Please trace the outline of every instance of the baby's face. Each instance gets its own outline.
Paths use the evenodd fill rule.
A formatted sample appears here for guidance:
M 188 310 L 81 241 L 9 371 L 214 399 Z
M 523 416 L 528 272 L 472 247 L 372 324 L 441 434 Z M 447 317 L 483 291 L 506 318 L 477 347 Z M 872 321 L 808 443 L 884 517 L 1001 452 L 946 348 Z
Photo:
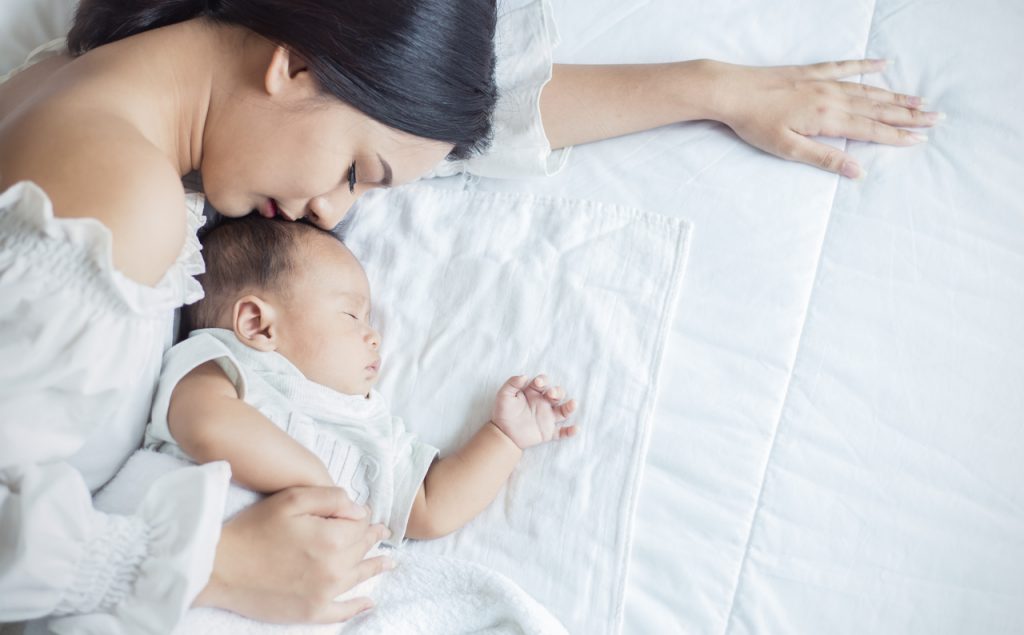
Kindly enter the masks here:
M 295 258 L 296 270 L 291 273 L 288 287 L 278 303 L 278 351 L 288 359 L 309 379 L 345 394 L 365 395 L 376 382 L 380 367 L 380 335 L 370 324 L 370 292 L 368 280 L 361 266 L 348 249 L 329 235 L 306 240 Z

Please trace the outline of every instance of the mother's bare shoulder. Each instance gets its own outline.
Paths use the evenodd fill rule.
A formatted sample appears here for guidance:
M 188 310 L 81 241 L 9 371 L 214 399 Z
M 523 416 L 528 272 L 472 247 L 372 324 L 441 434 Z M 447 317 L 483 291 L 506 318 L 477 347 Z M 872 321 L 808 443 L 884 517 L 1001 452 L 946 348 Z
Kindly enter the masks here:
M 169 158 L 126 121 L 102 112 L 77 112 L 73 118 L 46 113 L 20 121 L 14 131 L 9 128 L 0 134 L 0 191 L 23 179 L 33 181 L 47 193 L 59 218 L 89 217 L 98 219 L 111 230 L 113 240 L 113 260 L 116 268 L 130 278 L 147 285 L 156 284 L 176 259 L 185 237 L 186 223 L 184 191 L 177 170 Z

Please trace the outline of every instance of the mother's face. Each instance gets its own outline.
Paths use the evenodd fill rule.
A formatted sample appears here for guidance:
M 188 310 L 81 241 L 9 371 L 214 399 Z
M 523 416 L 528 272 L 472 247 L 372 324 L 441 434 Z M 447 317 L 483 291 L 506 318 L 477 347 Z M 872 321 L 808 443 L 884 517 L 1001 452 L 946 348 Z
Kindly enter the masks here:
M 208 200 L 217 210 L 228 216 L 243 216 L 254 210 L 266 216 L 280 215 L 293 220 L 305 217 L 326 230 L 335 227 L 358 196 L 373 188 L 404 184 L 418 178 L 440 163 L 451 150 L 452 144 L 419 138 L 387 127 L 336 99 L 319 96 L 310 74 L 281 48 L 275 48 L 265 74 L 263 90 L 238 88 L 231 93 L 212 98 L 203 141 L 201 171 Z

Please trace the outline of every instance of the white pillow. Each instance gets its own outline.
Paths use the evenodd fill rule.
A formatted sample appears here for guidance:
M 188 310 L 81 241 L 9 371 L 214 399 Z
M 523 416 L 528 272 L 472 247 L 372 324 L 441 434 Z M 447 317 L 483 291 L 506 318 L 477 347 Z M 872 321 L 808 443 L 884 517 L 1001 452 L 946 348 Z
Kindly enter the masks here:
M 35 48 L 56 38 L 66 35 L 72 21 L 77 0 L 0 0 L 0 76 L 21 65 Z

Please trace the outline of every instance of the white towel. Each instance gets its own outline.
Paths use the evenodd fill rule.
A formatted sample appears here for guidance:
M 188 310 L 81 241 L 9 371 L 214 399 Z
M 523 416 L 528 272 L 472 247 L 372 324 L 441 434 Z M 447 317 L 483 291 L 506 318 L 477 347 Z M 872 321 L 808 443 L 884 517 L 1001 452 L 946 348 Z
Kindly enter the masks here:
M 566 635 L 565 629 L 553 615 L 508 578 L 483 566 L 457 559 L 431 555 L 419 556 L 398 550 L 390 555 L 399 563 L 396 569 L 371 580 L 375 609 L 343 625 L 280 625 L 254 621 L 231 612 L 214 609 L 189 610 L 175 631 L 175 635 L 335 635 L 341 632 L 365 635 L 390 635 L 415 633 L 419 635 L 456 635 L 462 633 L 487 633 L 493 635 Z M 132 514 L 154 481 L 170 472 L 192 464 L 169 455 L 140 449 L 133 455 L 113 480 L 94 497 L 96 507 L 110 513 Z M 256 501 L 238 488 L 232 488 L 232 499 L 226 507 L 239 507 Z
M 374 319 L 383 336 L 382 392 L 392 401 L 393 411 L 428 442 L 450 452 L 487 421 L 497 388 L 512 374 L 546 372 L 581 403 L 572 420 L 582 427 L 576 438 L 529 449 L 497 500 L 479 517 L 447 539 L 405 544 L 398 569 L 382 579 L 376 611 L 352 623 L 345 633 L 560 633 L 559 619 L 571 633 L 614 633 L 620 629 L 633 514 L 656 394 L 662 352 L 685 262 L 690 227 L 685 222 L 609 205 L 520 195 L 459 192 L 418 185 L 366 196 L 346 228 L 346 242 L 363 263 L 371 281 Z M 129 512 L 155 477 L 176 466 L 170 457 L 140 451 L 96 500 L 108 511 Z M 340 627 L 287 627 L 259 624 L 222 610 L 189 611 L 179 633 L 337 633 Z
M 345 231 L 346 242 L 363 263 L 370 278 L 375 318 L 383 336 L 382 390 L 411 429 L 446 453 L 473 434 L 488 419 L 494 394 L 505 379 L 512 374 L 546 372 L 581 402 L 575 420 L 582 432 L 573 439 L 529 449 L 498 500 L 468 526 L 443 540 L 408 543 L 410 553 L 454 556 L 490 567 L 515 581 L 563 622 L 571 633 L 612 633 L 620 630 L 633 516 L 657 390 L 662 353 L 682 277 L 690 232 L 687 222 L 605 204 L 533 196 L 452 191 L 423 184 L 365 196 Z
M 190 610 L 174 633 L 182 635 L 335 635 L 339 633 L 366 635 L 455 635 L 465 633 L 496 635 L 566 635 L 566 631 L 552 615 L 513 582 L 486 567 L 455 559 L 435 556 L 419 556 L 404 553 L 396 555 L 397 569 L 382 576 L 375 598 L 376 608 L 342 625 L 278 625 L 253 621 L 226 611 L 210 609 Z

